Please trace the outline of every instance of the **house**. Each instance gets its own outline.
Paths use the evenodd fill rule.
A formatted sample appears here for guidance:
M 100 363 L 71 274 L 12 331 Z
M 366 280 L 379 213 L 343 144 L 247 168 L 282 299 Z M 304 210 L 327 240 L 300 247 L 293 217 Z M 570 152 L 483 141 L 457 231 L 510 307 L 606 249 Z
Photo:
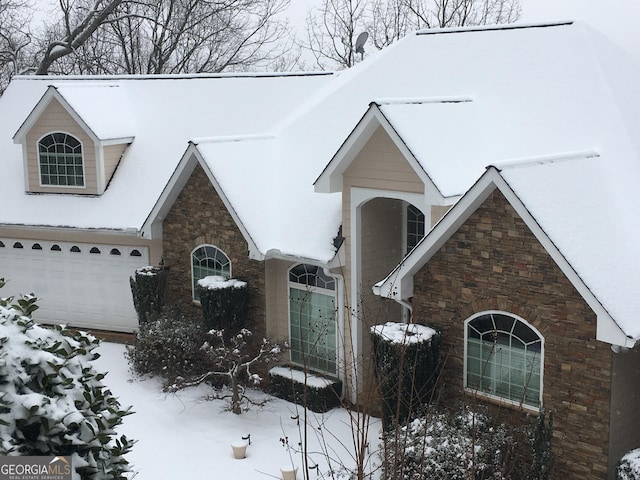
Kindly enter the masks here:
M 291 342 L 290 361 L 345 381 L 352 400 L 363 400 L 369 386 L 369 326 L 392 320 L 412 321 L 440 328 L 449 354 L 444 380 L 451 398 L 469 396 L 519 412 L 554 411 L 557 455 L 556 474 L 577 478 L 608 478 L 621 454 L 640 443 L 638 420 L 632 409 L 637 393 L 638 287 L 632 276 L 640 258 L 632 242 L 637 229 L 638 131 L 640 71 L 637 64 L 585 24 L 566 23 L 416 32 L 346 71 L 330 74 L 75 78 L 17 78 L 0 100 L 0 164 L 8 179 L 0 212 L 0 272 L 17 291 L 33 291 L 42 298 L 41 321 L 64 320 L 79 327 L 131 331 L 136 328 L 127 281 L 136 266 L 162 263 L 169 268 L 167 295 L 169 302 L 197 309 L 196 280 L 216 273 L 248 282 L 252 327 Z M 531 366 L 525 380 L 511 382 L 505 394 L 495 374 L 488 383 L 479 366 L 495 359 L 482 357 L 487 336 L 521 340 L 522 348 L 510 347 L 514 362 Z

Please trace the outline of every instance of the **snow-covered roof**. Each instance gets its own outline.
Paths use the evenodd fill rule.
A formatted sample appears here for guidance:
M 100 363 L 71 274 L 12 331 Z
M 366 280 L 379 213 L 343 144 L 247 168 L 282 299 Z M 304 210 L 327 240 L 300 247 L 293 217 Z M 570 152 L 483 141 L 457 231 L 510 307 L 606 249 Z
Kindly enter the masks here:
M 314 91 L 331 79 L 331 74 L 128 76 L 100 77 L 44 77 L 34 76 L 14 78 L 0 100 L 0 167 L 3 173 L 3 201 L 0 206 L 0 225 L 18 225 L 113 230 L 140 229 L 175 169 L 190 140 L 197 137 L 248 135 L 267 131 Z M 106 192 L 98 197 L 51 194 L 31 195 L 24 192 L 22 149 L 11 139 L 47 91 L 49 86 L 54 86 L 56 91 L 100 138 L 108 139 L 123 135 L 135 138 L 117 169 Z
M 314 190 L 314 183 L 373 102 L 444 197 L 460 197 L 488 165 L 511 159 L 536 157 L 586 150 L 599 152 L 602 168 L 629 173 L 628 162 L 637 162 L 640 138 L 633 128 L 640 123 L 640 69 L 599 34 L 583 24 L 566 23 L 512 28 L 478 28 L 414 33 L 347 70 L 331 75 L 62 78 L 21 77 L 13 81 L 0 101 L 0 162 L 5 178 L 16 179 L 4 185 L 5 208 L 0 207 L 0 223 L 113 229 L 142 228 L 187 150 L 196 152 L 223 194 L 245 234 L 263 257 L 272 252 L 328 263 L 334 253 L 333 241 L 340 223 L 341 192 L 330 188 Z M 23 194 L 21 150 L 10 139 L 50 85 L 54 85 L 78 113 L 98 123 L 88 87 L 94 83 L 127 100 L 127 130 L 134 139 L 106 192 L 98 198 Z M 612 201 L 627 202 L 623 194 L 639 177 L 603 177 Z M 104 120 L 119 122 L 118 109 L 111 106 Z
M 413 276 L 444 244 L 496 187 L 500 190 L 596 314 L 598 320 L 597 339 L 631 348 L 640 338 L 640 285 L 634 277 L 640 266 L 640 253 L 635 245 L 635 240 L 640 232 L 640 219 L 637 214 L 637 207 L 640 203 L 640 192 L 636 189 L 619 191 L 629 177 L 640 180 L 640 162 L 634 159 L 626 169 L 611 168 L 613 162 L 597 153 L 585 151 L 504 163 L 496 167 L 489 167 L 485 173 L 387 278 L 375 285 L 374 292 L 381 296 L 398 299 L 409 298 L 413 293 Z

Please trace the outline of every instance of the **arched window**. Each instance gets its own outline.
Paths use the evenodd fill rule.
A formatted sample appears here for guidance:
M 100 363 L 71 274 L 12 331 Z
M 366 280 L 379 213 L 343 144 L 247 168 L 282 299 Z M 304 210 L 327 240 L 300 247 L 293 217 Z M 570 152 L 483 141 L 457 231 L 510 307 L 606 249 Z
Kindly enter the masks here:
M 60 132 L 45 135 L 38 143 L 40 174 L 41 184 L 45 186 L 63 186 L 84 187 L 84 174 L 82 148 L 80 141 L 74 137 L 66 133 Z
M 193 251 L 191 256 L 192 264 L 192 295 L 194 300 L 199 300 L 198 292 L 196 287 L 198 280 L 206 277 L 215 275 L 227 278 L 231 277 L 231 264 L 229 259 L 223 251 L 211 245 L 204 245 L 197 248 Z
M 326 275 L 321 267 L 304 264 L 298 264 L 289 270 L 289 287 L 290 347 L 291 361 L 332 375 L 337 373 L 337 326 L 336 303 L 336 284 L 335 279 Z
M 468 319 L 465 323 L 465 387 L 480 394 L 506 401 L 513 404 L 540 408 L 542 398 L 543 346 L 544 340 L 537 330 L 521 318 L 502 312 L 483 312 Z

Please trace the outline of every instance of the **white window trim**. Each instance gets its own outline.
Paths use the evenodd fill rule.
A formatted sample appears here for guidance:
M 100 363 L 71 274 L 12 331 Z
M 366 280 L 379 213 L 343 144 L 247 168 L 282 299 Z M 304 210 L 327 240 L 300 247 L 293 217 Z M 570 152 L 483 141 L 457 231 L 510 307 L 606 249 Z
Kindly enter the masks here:
M 85 146 L 81 139 L 75 135 L 67 131 L 61 130 L 54 130 L 56 131 L 51 131 L 41 136 L 36 142 L 36 147 L 38 170 L 38 183 L 41 188 L 61 190 L 59 189 L 69 189 L 84 190 L 88 189 L 87 184 L 85 150 Z M 42 184 L 42 173 L 41 166 L 40 149 L 39 145 L 42 139 L 49 135 L 57 134 L 55 133 L 61 133 L 69 136 L 77 140 L 80 144 L 82 155 L 82 172 L 84 185 L 80 186 L 76 185 L 60 185 Z
M 464 321 L 464 347 L 463 370 L 463 383 L 465 392 L 469 393 L 475 396 L 485 398 L 503 404 L 516 406 L 531 411 L 538 412 L 542 410 L 543 404 L 544 371 L 545 351 L 545 339 L 538 329 L 521 317 L 510 312 L 495 310 L 489 310 L 475 313 Z M 481 390 L 467 387 L 467 372 L 468 328 L 468 324 L 476 318 L 488 314 L 498 314 L 508 316 L 516 319 L 524 324 L 533 331 L 541 339 L 540 356 L 540 371 L 539 406 L 531 405 L 481 391 Z

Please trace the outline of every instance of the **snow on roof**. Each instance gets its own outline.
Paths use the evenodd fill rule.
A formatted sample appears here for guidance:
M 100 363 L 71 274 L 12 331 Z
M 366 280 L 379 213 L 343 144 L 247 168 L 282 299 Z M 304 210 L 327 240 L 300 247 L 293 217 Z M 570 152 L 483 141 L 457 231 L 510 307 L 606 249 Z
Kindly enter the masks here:
M 135 128 L 132 121 L 133 117 L 131 109 L 132 103 L 128 97 L 125 90 L 116 83 L 84 82 L 69 83 L 58 86 L 57 90 L 75 112 L 82 118 L 97 137 L 102 140 L 123 138 L 134 136 Z
M 501 175 L 546 234 L 581 279 L 627 336 L 636 340 L 640 339 L 640 283 L 637 279 L 637 273 L 640 269 L 640 251 L 637 247 L 637 239 L 640 235 L 640 217 L 637 212 L 640 201 L 640 192 L 637 188 L 640 177 L 640 161 L 636 158 L 630 158 L 623 168 L 616 166 L 616 161 L 605 156 L 591 155 L 561 160 L 549 160 L 502 166 Z
M 12 208 L 0 208 L 0 224 L 17 224 L 117 229 L 142 227 L 191 140 L 197 139 L 197 149 L 247 232 L 264 255 L 271 251 L 326 263 L 334 254 L 333 240 L 340 224 L 340 193 L 314 193 L 313 183 L 373 102 L 380 98 L 380 109 L 444 195 L 462 195 L 487 165 L 506 159 L 538 156 L 569 151 L 596 150 L 624 171 L 626 161 L 637 161 L 638 135 L 631 129 L 640 115 L 640 97 L 632 94 L 639 83 L 624 80 L 638 78 L 638 69 L 627 62 L 621 71 L 613 67 L 622 61 L 607 42 L 581 23 L 546 26 L 465 29 L 460 32 L 410 35 L 346 71 L 333 75 L 264 75 L 77 78 L 21 78 L 14 80 L 0 100 L 0 163 L 7 178 L 22 179 L 21 149 L 9 141 L 49 84 L 56 85 L 78 112 L 85 112 L 93 121 L 91 88 L 75 87 L 79 82 L 126 98 L 128 112 L 124 114 L 135 138 L 106 192 L 97 198 L 51 195 L 24 195 L 22 181 L 5 182 L 5 194 Z M 118 109 L 111 105 L 105 120 L 118 121 Z M 424 98 L 456 99 L 465 101 L 426 103 Z
M 3 196 L 9 200 L 0 206 L 0 224 L 115 230 L 137 229 L 141 227 L 176 167 L 190 139 L 200 137 L 262 134 L 317 88 L 331 79 L 331 75 L 304 75 L 163 76 L 153 77 L 19 77 L 14 79 L 0 99 L 0 165 L 4 178 L 13 180 L 3 182 Z M 122 160 L 106 192 L 100 198 L 66 195 L 29 195 L 24 192 L 22 153 L 21 147 L 12 143 L 12 137 L 51 84 L 55 86 L 79 114 L 86 115 L 92 126 L 109 138 L 120 125 L 129 125 L 123 130 L 135 138 Z
M 483 168 L 489 161 L 489 151 L 484 144 L 482 124 L 477 117 L 476 109 L 471 100 L 445 101 L 411 101 L 407 103 L 388 103 L 380 105 L 380 109 L 445 198 L 460 194 L 459 184 L 471 185 L 482 172 Z

